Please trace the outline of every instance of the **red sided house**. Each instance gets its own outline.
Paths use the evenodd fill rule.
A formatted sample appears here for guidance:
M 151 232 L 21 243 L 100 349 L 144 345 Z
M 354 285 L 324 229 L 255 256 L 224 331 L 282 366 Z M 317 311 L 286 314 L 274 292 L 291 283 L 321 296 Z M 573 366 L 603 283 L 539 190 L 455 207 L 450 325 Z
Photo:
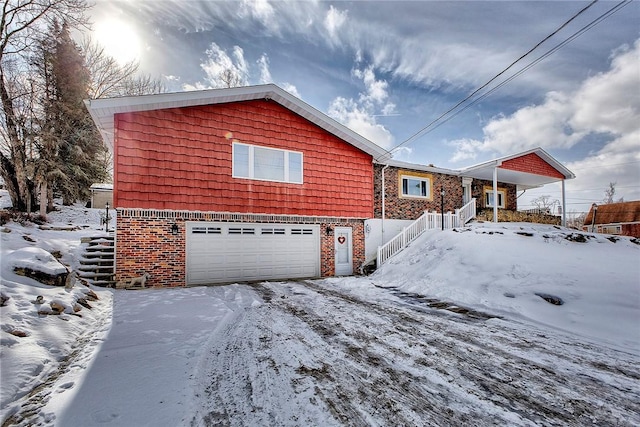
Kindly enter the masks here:
M 600 233 L 629 236 L 640 238 L 640 201 L 632 201 L 598 205 L 593 204 L 584 221 L 583 231 L 587 231 Z
M 117 212 L 116 243 L 116 281 L 151 273 L 150 286 L 179 286 L 261 280 L 351 275 L 375 257 L 375 248 L 391 239 L 383 223 L 387 217 L 408 225 L 421 216 L 425 210 L 437 208 L 441 186 L 447 192 L 445 210 L 457 209 L 478 203 L 515 208 L 515 193 L 519 185 L 535 185 L 574 177 L 540 149 L 519 156 L 540 158 L 545 166 L 532 171 L 523 166 L 503 167 L 516 157 L 489 162 L 461 172 L 389 161 L 386 151 L 273 84 L 260 86 L 92 100 L 85 103 L 114 156 L 114 182 L 113 205 Z M 499 167 L 501 180 L 495 180 Z M 487 182 L 486 173 L 495 178 Z

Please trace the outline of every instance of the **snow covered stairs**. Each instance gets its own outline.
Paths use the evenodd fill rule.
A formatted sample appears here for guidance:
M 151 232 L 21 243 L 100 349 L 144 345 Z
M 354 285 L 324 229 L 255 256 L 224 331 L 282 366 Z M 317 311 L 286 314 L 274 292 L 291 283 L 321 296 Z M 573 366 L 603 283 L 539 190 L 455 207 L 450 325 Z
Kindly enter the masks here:
M 114 273 L 115 275 L 115 244 L 113 235 L 98 236 L 83 238 L 81 243 L 86 244 L 82 255 L 79 260 L 78 276 L 89 283 L 97 286 L 110 287 L 115 286 Z
M 446 213 L 430 212 L 426 211 L 417 219 L 393 238 L 377 249 L 376 268 L 380 267 L 390 258 L 400 252 L 414 240 L 428 230 L 440 229 L 452 229 L 456 227 L 464 226 L 469 221 L 476 217 L 476 199 L 472 198 L 469 202 L 462 207 L 455 210 L 455 213 L 448 212 Z

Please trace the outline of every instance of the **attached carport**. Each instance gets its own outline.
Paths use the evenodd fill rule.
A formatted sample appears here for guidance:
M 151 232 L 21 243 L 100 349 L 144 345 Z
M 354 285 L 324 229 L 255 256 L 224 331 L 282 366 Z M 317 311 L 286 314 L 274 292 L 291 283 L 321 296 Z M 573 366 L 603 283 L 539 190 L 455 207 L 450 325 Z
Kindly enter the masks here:
M 492 181 L 493 185 L 493 200 L 498 200 L 498 181 L 516 185 L 518 191 L 541 187 L 548 184 L 560 181 L 562 192 L 562 226 L 566 225 L 566 213 L 565 180 L 576 178 L 573 173 L 541 148 L 536 148 L 524 152 L 500 158 L 469 167 L 460 171 L 460 176 Z M 498 223 L 498 204 L 493 202 L 493 221 Z

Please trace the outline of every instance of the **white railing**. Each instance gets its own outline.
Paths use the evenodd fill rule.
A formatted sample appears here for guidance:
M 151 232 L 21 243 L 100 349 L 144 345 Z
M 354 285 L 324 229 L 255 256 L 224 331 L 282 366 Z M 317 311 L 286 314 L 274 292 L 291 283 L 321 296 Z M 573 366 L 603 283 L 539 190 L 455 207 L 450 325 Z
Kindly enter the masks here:
M 377 267 L 379 267 L 390 258 L 404 249 L 410 243 L 427 230 L 440 229 L 450 229 L 461 226 L 465 224 L 476 216 L 476 200 L 472 199 L 469 203 L 458 209 L 454 213 L 448 212 L 444 214 L 436 212 L 429 212 L 427 211 L 388 242 L 383 245 L 378 247 L 377 254 Z

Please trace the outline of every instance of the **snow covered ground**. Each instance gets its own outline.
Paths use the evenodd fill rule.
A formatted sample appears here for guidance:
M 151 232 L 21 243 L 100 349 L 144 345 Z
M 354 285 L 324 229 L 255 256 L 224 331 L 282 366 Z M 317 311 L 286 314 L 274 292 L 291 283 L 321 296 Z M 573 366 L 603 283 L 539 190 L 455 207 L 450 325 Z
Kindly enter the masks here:
M 426 233 L 374 275 L 321 280 L 136 291 L 93 289 L 99 299 L 77 314 L 37 315 L 37 305 L 32 303 L 37 295 L 69 305 L 89 291 L 79 283 L 71 289 L 49 287 L 14 274 L 11 266 L 26 258 L 17 250 L 28 247 L 60 252 L 62 262 L 74 269 L 80 248 L 80 237 L 99 233 L 99 211 L 76 206 L 51 215 L 51 225 L 78 225 L 74 230 L 64 231 L 10 223 L 0 227 L 2 242 L 1 292 L 10 298 L 0 312 L 3 327 L 0 332 L 1 418 L 3 425 L 84 426 L 143 426 L 456 425 L 640 425 L 640 246 L 625 238 L 585 234 L 585 243 L 571 230 L 542 225 L 477 223 L 460 230 Z M 552 305 L 537 294 L 563 299 L 564 305 Z M 22 337 L 11 334 L 17 330 L 27 333 Z

